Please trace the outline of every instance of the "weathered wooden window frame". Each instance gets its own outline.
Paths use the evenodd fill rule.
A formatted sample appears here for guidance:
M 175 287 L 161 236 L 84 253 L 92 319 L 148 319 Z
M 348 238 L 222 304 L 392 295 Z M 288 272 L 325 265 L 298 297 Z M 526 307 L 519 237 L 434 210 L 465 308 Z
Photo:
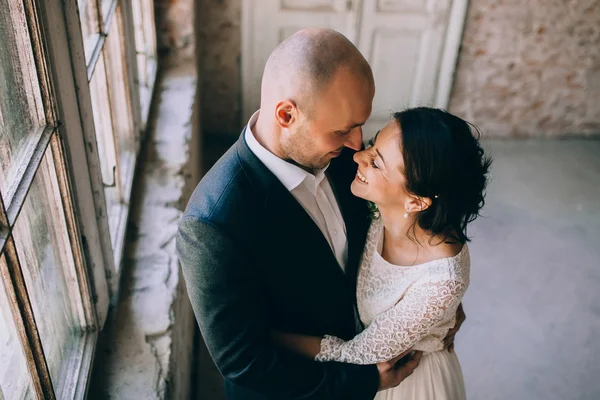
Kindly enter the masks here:
M 96 176 L 91 179 L 97 223 L 105 267 L 109 299 L 115 299 L 120 278 L 120 264 L 123 253 L 126 223 L 129 210 L 128 206 L 137 156 L 148 118 L 150 102 L 156 76 L 156 42 L 154 26 L 154 14 L 151 0 L 142 0 L 149 15 L 143 15 L 151 23 L 153 54 L 148 55 L 151 74 L 145 82 L 138 81 L 138 67 L 137 58 L 139 54 L 135 45 L 137 39 L 135 32 L 133 2 L 112 0 L 111 6 L 107 8 L 108 12 L 103 14 L 103 7 L 99 6 L 98 14 L 100 18 L 99 36 L 91 56 L 86 59 L 81 31 L 81 27 L 76 0 L 64 1 L 64 10 L 68 40 L 71 51 L 71 59 L 73 67 L 73 78 L 76 88 L 87 157 L 90 167 Z M 110 27 L 114 20 L 117 4 L 121 7 L 123 23 L 123 46 L 126 50 L 126 60 L 128 81 L 133 84 L 127 85 L 133 109 L 135 156 L 130 161 L 129 165 L 119 165 L 116 169 L 130 172 L 124 188 L 123 202 L 119 212 L 116 231 L 111 232 L 108 222 L 108 213 L 106 209 L 106 201 L 103 191 L 104 186 L 115 182 L 120 177 L 116 176 L 114 182 L 103 182 L 102 176 L 97 176 L 100 169 L 97 139 L 92 112 L 92 103 L 89 85 L 103 50 Z M 149 93 L 147 101 L 143 102 L 139 95 L 143 91 Z M 98 0 L 98 4 L 106 3 L 106 0 Z M 92 218 L 91 214 L 87 214 L 85 220 Z M 85 71 L 80 67 L 85 64 Z
M 23 0 L 19 6 L 23 6 L 25 21 L 18 21 L 27 26 L 35 65 L 28 66 L 37 78 L 42 98 L 45 126 L 39 135 L 34 135 L 28 140 L 35 140 L 33 150 L 27 157 L 25 167 L 16 178 L 14 194 L 10 195 L 10 203 L 5 205 L 4 200 L 0 200 L 0 247 L 2 251 L 2 261 L 0 265 L 0 276 L 9 301 L 11 314 L 17 331 L 31 380 L 31 386 L 34 396 L 41 399 L 52 399 L 56 397 L 47 361 L 44 352 L 30 297 L 25 281 L 22 263 L 19 259 L 13 235 L 13 229 L 23 208 L 39 168 L 45 156 L 52 157 L 52 165 L 60 193 L 60 201 L 66 224 L 73 265 L 61 265 L 62 268 L 74 268 L 73 274 L 77 279 L 66 283 L 70 291 L 79 295 L 70 300 L 82 311 L 75 321 L 76 327 L 82 333 L 76 350 L 67 355 L 69 372 L 64 381 L 60 382 L 63 394 L 70 398 L 83 398 L 97 339 L 98 321 L 90 285 L 88 271 L 81 241 L 80 228 L 75 209 L 70 176 L 67 166 L 63 144 L 61 137 L 66 125 L 61 124 L 57 93 L 52 75 L 42 16 L 38 2 L 31 0 Z
M 0 277 L 7 293 L 13 318 L 24 353 L 35 398 L 52 400 L 56 397 L 48 366 L 12 233 L 13 225 L 27 197 L 28 190 L 45 155 L 51 154 L 60 192 L 73 259 L 76 291 L 81 294 L 81 311 L 78 321 L 82 334 L 75 359 L 69 359 L 69 370 L 64 382 L 60 382 L 64 397 L 78 399 L 85 398 L 98 334 L 104 324 L 111 299 L 116 299 L 128 211 L 128 197 L 131 193 L 135 163 L 148 116 L 150 99 L 141 107 L 139 84 L 137 80 L 137 59 L 131 2 L 120 1 L 122 32 L 121 42 L 127 68 L 125 78 L 129 83 L 127 90 L 133 116 L 132 137 L 134 145 L 134 154 L 125 183 L 127 194 L 120 211 L 118 230 L 112 242 L 109 226 L 94 123 L 89 83 L 104 45 L 111 23 L 116 23 L 117 0 L 98 0 L 97 4 L 102 17 L 95 54 L 86 61 L 76 0 L 8 0 L 23 2 L 35 60 L 35 69 L 40 82 L 47 127 L 38 136 L 35 148 L 23 172 L 16 190 L 7 208 L 0 197 L 0 245 L 3 261 L 0 265 Z M 151 96 L 156 73 L 156 44 L 150 69 L 152 77 L 145 82 Z

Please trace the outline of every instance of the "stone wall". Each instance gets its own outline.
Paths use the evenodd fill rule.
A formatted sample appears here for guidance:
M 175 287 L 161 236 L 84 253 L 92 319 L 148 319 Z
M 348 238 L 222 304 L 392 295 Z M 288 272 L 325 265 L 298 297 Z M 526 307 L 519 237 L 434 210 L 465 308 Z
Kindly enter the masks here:
M 180 59 L 190 59 L 194 57 L 195 51 L 195 33 L 194 24 L 195 0 L 154 0 L 155 10 L 158 52 L 162 55 Z
M 450 106 L 450 110 L 477 124 L 487 136 L 515 137 L 524 136 L 555 136 L 600 134 L 600 0 L 471 0 Z
M 486 136 L 511 137 L 582 135 L 600 134 L 600 0 L 471 0 L 449 110 L 466 118 L 480 127 Z M 240 114 L 241 85 L 240 78 L 240 42 L 241 0 L 203 0 L 200 6 L 201 17 L 198 22 L 204 53 L 201 60 L 201 74 L 207 77 L 202 85 L 203 107 L 203 127 L 206 134 L 237 135 L 241 127 Z

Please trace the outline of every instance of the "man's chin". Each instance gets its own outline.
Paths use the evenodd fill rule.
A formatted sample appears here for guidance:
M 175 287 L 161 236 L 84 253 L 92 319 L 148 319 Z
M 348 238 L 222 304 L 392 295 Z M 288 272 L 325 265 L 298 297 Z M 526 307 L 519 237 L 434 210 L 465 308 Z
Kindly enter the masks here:
M 326 167 L 330 164 L 332 160 L 339 156 L 341 153 L 341 151 L 337 152 L 332 152 L 328 153 L 324 156 L 317 162 L 314 162 L 309 165 L 310 168 L 316 170 L 322 169 Z
M 323 158 L 321 162 L 322 166 L 321 168 L 323 168 L 327 166 L 327 165 L 341 154 L 341 149 L 340 151 L 332 152 L 326 154 Z
M 330 163 L 335 157 L 326 156 L 313 164 L 311 167 L 316 170 L 322 169 L 327 167 Z

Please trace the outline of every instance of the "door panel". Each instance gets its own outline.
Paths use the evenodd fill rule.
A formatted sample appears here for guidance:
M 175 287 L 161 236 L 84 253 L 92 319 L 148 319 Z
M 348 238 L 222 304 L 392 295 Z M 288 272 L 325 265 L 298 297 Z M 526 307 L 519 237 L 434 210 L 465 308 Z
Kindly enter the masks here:
M 243 52 L 242 56 L 244 93 L 243 108 L 243 118 L 244 124 L 260 104 L 260 87 L 264 65 L 273 49 L 283 40 L 299 30 L 308 27 L 316 27 L 329 28 L 339 31 L 351 40 L 355 38 L 355 29 L 356 11 L 351 1 L 343 0 L 243 0 L 244 21 L 242 43 Z
M 451 0 L 430 0 L 426 1 L 408 0 L 364 0 L 362 11 L 362 23 L 359 35 L 358 46 L 371 65 L 375 76 L 376 92 L 371 116 L 364 129 L 365 139 L 370 138 L 389 120 L 391 113 L 409 107 L 421 105 L 435 105 L 437 80 L 446 31 Z
M 242 68 L 243 80 L 243 117 L 245 122 L 260 105 L 260 87 L 263 69 L 269 54 L 283 40 L 298 30 L 307 27 L 324 27 L 334 29 L 347 36 L 361 51 L 372 67 L 376 85 L 376 91 L 372 114 L 364 129 L 365 140 L 371 138 L 389 119 L 392 112 L 419 105 L 446 107 L 467 4 L 467 0 L 243 0 Z

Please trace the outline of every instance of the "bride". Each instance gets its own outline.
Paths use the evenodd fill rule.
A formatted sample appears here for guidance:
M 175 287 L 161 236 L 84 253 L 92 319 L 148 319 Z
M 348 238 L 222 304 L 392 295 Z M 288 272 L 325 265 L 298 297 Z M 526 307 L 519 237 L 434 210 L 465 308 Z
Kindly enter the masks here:
M 470 259 L 468 246 L 467 225 L 475 219 L 484 203 L 484 191 L 490 164 L 467 122 L 442 110 L 422 107 L 395 113 L 393 119 L 378 134 L 367 149 L 355 154 L 358 171 L 351 187 L 353 194 L 373 203 L 376 207 L 364 250 L 357 283 L 357 301 L 360 318 L 366 329 L 348 342 L 333 336 L 316 337 L 276 332 L 273 337 L 283 346 L 318 361 L 332 361 L 359 364 L 388 363 L 390 369 L 401 356 L 414 351 L 423 352 L 420 364 L 398 387 L 378 392 L 376 400 L 424 400 L 435 399 L 466 400 L 463 377 L 456 353 L 444 350 L 444 337 L 454 325 L 457 309 L 469 284 Z

